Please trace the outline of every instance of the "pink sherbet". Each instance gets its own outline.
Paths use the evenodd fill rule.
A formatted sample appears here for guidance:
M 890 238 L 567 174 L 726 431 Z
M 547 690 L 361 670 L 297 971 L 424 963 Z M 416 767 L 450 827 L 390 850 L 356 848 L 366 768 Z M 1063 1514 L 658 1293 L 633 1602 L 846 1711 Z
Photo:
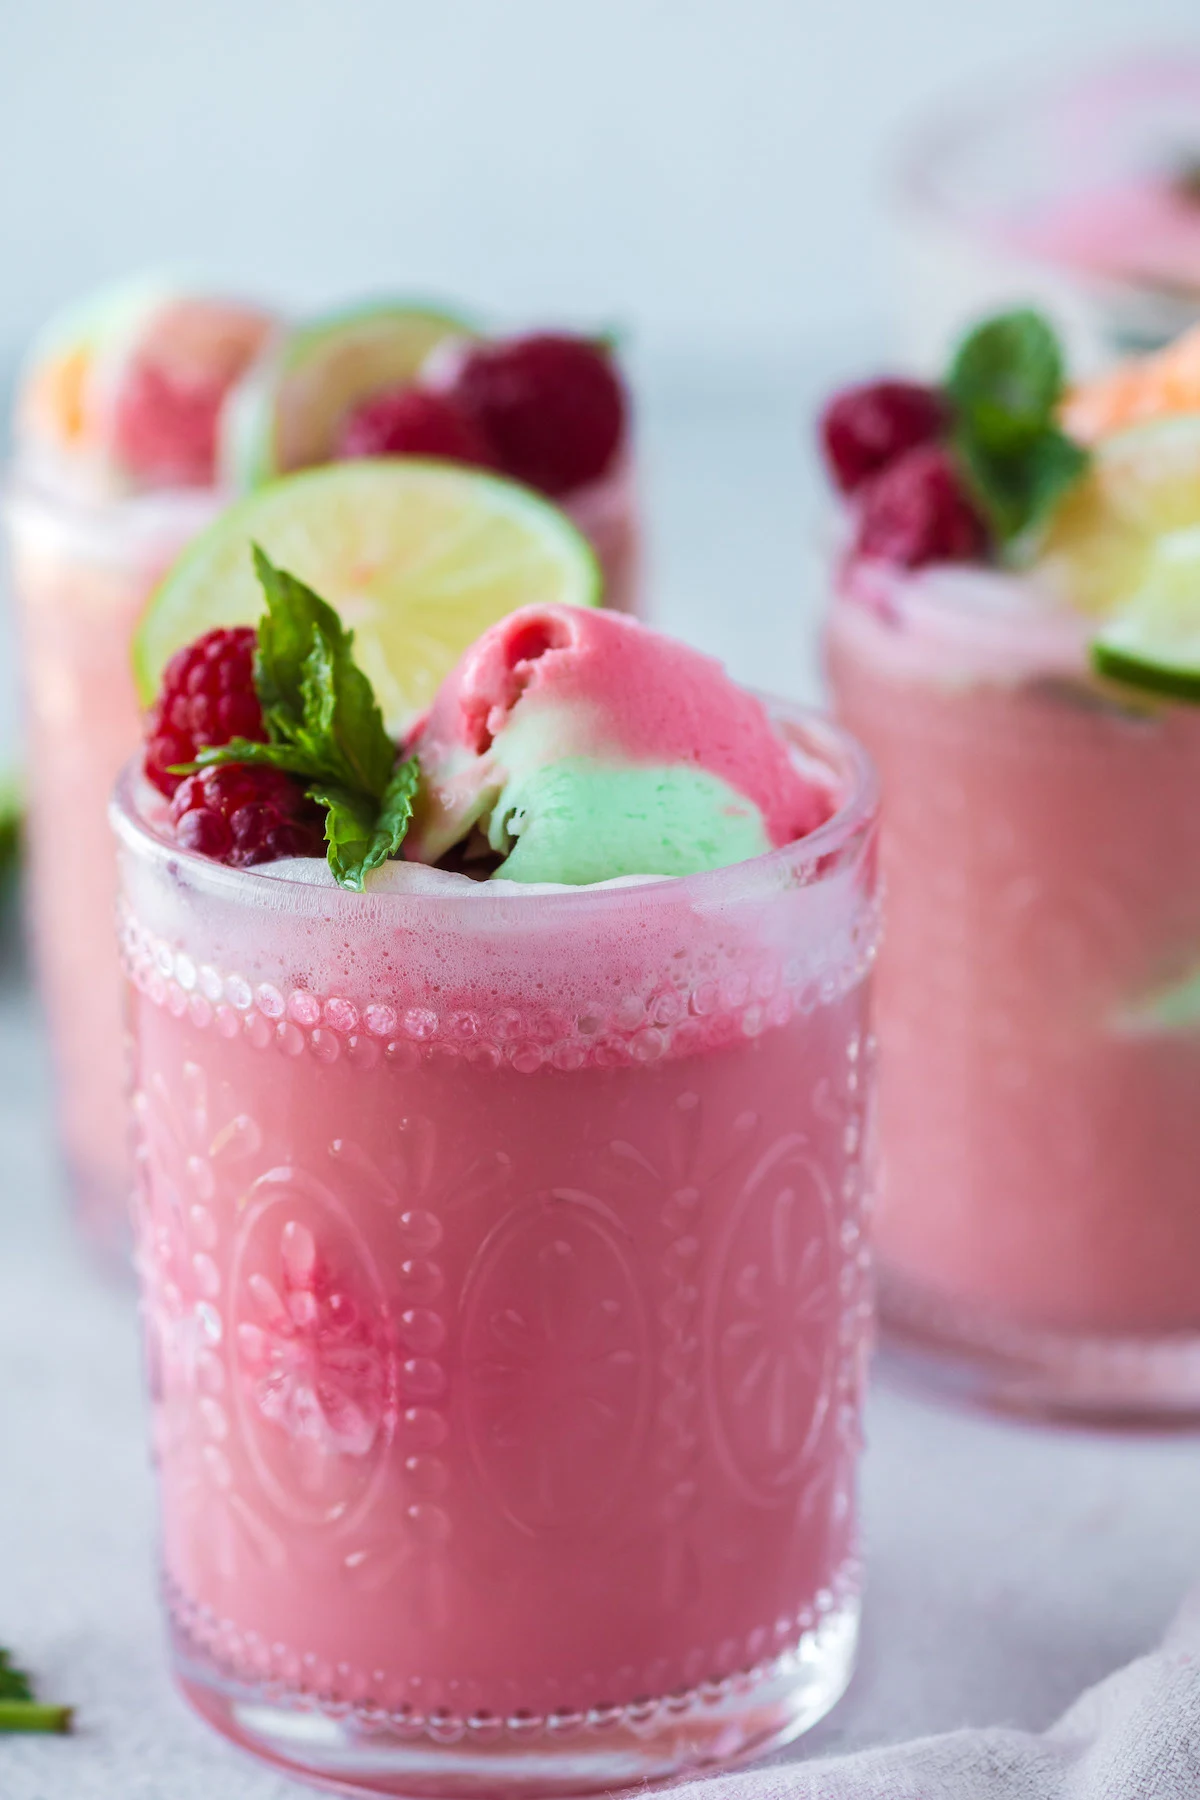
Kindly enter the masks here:
M 762 847 L 781 846 L 815 829 L 831 812 L 831 796 L 801 773 L 758 698 L 734 684 L 717 661 L 617 613 L 551 605 L 528 607 L 508 616 L 478 639 L 446 679 L 411 742 L 421 764 L 422 792 L 404 853 L 414 860 L 435 862 L 489 815 L 505 791 L 528 790 L 530 776 L 554 767 L 610 771 L 615 804 L 630 771 L 705 772 L 722 814 L 760 815 Z

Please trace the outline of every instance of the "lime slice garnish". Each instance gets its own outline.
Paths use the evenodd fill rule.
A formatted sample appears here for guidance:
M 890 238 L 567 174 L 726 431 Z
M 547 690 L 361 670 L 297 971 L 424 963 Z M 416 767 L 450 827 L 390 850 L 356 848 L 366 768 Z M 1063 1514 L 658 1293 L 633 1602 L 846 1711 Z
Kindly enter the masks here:
M 1200 525 L 1200 414 L 1184 414 L 1156 420 L 1112 435 L 1095 445 L 1088 473 L 1061 502 L 1047 532 L 1038 561 L 1039 572 L 1060 588 L 1073 606 L 1094 617 L 1109 618 L 1127 608 L 1144 587 L 1164 539 Z
M 533 603 L 600 604 L 600 571 L 588 542 L 557 508 L 522 486 L 463 467 L 412 458 L 341 462 L 280 479 L 237 502 L 193 542 L 153 596 L 134 636 L 135 679 L 144 705 L 154 697 L 166 661 L 175 651 L 213 627 L 257 623 L 264 609 L 250 547 L 257 542 L 276 565 L 299 577 L 332 605 L 355 632 L 356 658 L 372 683 L 389 731 L 398 736 L 431 701 L 439 684 L 466 648 L 489 626 L 516 608 Z
M 1200 701 L 1200 525 L 1161 536 L 1153 545 L 1136 591 L 1092 643 L 1092 659 L 1098 673 L 1161 694 Z
M 292 328 L 278 336 L 231 397 L 222 418 L 218 460 L 223 479 L 237 491 L 246 491 L 280 475 L 326 462 L 333 456 L 341 423 L 354 407 L 378 391 L 411 381 L 432 350 L 449 336 L 474 336 L 473 327 L 449 313 L 428 307 L 386 302 L 346 311 Z

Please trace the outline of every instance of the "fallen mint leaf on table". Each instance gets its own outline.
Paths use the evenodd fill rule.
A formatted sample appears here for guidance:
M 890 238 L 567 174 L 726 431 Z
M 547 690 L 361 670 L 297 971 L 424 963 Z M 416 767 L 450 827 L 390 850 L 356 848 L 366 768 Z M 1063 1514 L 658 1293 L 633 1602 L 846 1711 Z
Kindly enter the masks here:
M 30 1678 L 12 1662 L 10 1653 L 0 1649 L 0 1732 L 65 1733 L 71 1728 L 72 1708 L 41 1703 L 36 1700 Z
M 275 567 L 256 544 L 253 549 L 256 570 L 268 607 L 259 624 L 254 679 L 270 741 L 263 743 L 240 739 L 201 751 L 198 767 L 237 763 L 274 767 L 306 780 L 308 797 L 325 808 L 328 864 L 341 885 L 361 892 L 365 874 L 398 852 L 407 830 L 418 776 L 415 760 L 396 766 L 396 746 L 387 733 L 370 682 L 353 658 L 353 637 L 331 607 L 295 576 Z
M 1008 548 L 1046 522 L 1060 499 L 1088 467 L 1088 453 L 1059 429 L 1055 416 L 1065 388 L 1063 357 L 1054 330 L 1038 312 L 1021 309 L 989 319 L 970 333 L 959 347 L 945 385 L 954 413 L 952 444 L 975 501 L 1001 547 Z

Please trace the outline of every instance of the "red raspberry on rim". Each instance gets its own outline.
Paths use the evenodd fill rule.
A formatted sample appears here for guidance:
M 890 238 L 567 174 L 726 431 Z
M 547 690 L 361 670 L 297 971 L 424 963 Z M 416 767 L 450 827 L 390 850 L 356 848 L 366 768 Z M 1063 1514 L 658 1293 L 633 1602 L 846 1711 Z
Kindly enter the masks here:
M 164 671 L 161 689 L 146 722 L 145 772 L 148 778 L 169 799 L 183 778 L 170 773 L 171 766 L 192 763 L 201 748 L 227 743 L 237 736 L 264 742 L 267 736 L 253 680 L 253 659 L 257 633 L 252 627 L 214 628 L 175 654 Z
M 319 809 L 307 798 L 301 785 L 291 776 L 274 768 L 249 765 L 224 765 L 204 769 L 184 779 L 173 794 L 170 813 L 176 839 L 184 847 L 238 868 L 286 857 L 320 857 L 324 852 L 324 833 Z
M 627 408 L 624 390 L 610 355 L 598 344 L 562 333 L 539 333 L 503 341 L 456 344 L 443 372 L 435 366 L 430 383 L 449 395 L 478 428 L 503 472 L 553 497 L 566 495 L 606 474 L 614 461 L 625 434 Z
M 857 554 L 911 569 L 935 562 L 978 561 L 987 549 L 987 529 L 972 504 L 952 456 L 943 445 L 920 445 L 898 460 L 864 490 L 855 544 Z
M 401 456 L 432 457 L 478 467 L 494 467 L 496 460 L 476 422 L 449 395 L 408 385 L 378 392 L 348 414 L 341 429 L 337 449 L 338 458 Z
M 820 419 L 820 434 L 827 462 L 841 492 L 851 493 L 898 460 L 909 450 L 942 436 L 949 422 L 945 404 L 938 390 L 926 385 L 896 380 L 884 380 L 849 388 L 831 399 Z

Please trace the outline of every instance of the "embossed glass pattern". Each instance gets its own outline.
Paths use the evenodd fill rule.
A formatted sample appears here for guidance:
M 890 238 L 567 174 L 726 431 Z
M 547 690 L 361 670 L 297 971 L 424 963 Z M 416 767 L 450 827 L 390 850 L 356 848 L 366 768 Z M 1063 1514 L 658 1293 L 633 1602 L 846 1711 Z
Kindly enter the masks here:
M 970 571 L 943 571 L 944 583 L 909 583 L 886 616 L 851 598 L 835 604 L 828 651 L 839 711 L 875 756 L 885 796 L 881 852 L 889 922 L 878 973 L 881 1310 L 894 1344 L 936 1378 L 1010 1404 L 1111 1414 L 1200 1411 L 1200 1205 L 1200 983 L 1200 710 L 1103 693 L 1086 675 L 1086 619 L 1049 620 L 989 611 Z
M 836 771 L 846 802 L 809 840 L 732 869 L 679 881 L 541 896 L 349 894 L 221 868 L 162 843 L 117 799 L 138 1145 L 137 1228 L 169 1608 L 177 1671 L 193 1703 L 221 1729 L 287 1766 L 379 1792 L 562 1792 L 611 1787 L 787 1739 L 824 1713 L 849 1677 L 859 1604 L 854 1485 L 870 1302 L 865 1234 L 870 1050 L 865 1004 L 876 935 L 873 788 L 858 752 L 827 726 L 788 714 L 796 743 Z

